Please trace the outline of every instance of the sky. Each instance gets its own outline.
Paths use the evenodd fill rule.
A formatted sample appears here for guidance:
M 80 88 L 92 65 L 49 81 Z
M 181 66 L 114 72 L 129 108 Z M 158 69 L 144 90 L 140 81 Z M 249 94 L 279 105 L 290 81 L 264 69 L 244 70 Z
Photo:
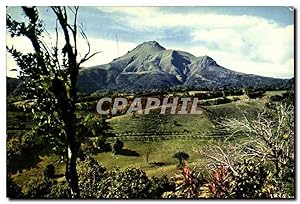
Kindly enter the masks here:
M 246 73 L 279 78 L 289 78 L 294 77 L 294 12 L 292 8 L 286 7 L 194 7 L 80 7 L 78 22 L 84 29 L 89 39 L 92 51 L 101 51 L 101 53 L 82 65 L 87 67 L 111 62 L 115 58 L 122 56 L 142 42 L 155 40 L 167 49 L 182 50 L 197 56 L 209 55 L 220 65 L 235 71 Z M 54 42 L 54 29 L 56 22 L 51 9 L 47 7 L 39 7 L 40 16 L 48 32 L 44 39 L 46 43 Z M 12 38 L 7 34 L 7 45 L 12 46 L 24 52 L 32 52 L 32 46 L 25 37 Z M 7 13 L 17 20 L 24 21 L 24 16 L 20 7 L 7 7 Z M 7 76 L 17 77 L 17 72 L 8 70 L 18 68 L 11 57 L 7 53 Z M 79 43 L 81 55 L 88 49 L 84 41 L 80 39 Z

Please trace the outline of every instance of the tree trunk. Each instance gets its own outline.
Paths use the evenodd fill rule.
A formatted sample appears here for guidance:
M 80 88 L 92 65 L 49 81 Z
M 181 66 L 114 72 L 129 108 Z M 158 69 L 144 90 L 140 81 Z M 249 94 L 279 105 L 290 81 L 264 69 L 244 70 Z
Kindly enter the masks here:
M 61 98 L 60 98 L 62 114 L 62 118 L 64 122 L 65 126 L 65 133 L 66 155 L 66 172 L 65 176 L 71 190 L 71 197 L 74 198 L 79 198 L 80 193 L 78 185 L 78 176 L 76 166 L 77 155 L 80 147 L 80 142 L 78 141 L 76 136 L 77 132 L 76 124 L 77 124 L 75 113 L 75 105 L 64 97 L 63 97 Z
M 78 151 L 80 147 L 80 142 L 77 141 L 76 133 L 77 134 L 76 128 L 76 124 L 75 107 L 73 103 L 65 103 L 63 118 L 65 124 L 66 136 L 65 141 L 66 139 L 66 152 L 67 156 L 66 171 L 66 179 L 71 189 L 71 194 L 72 198 L 79 198 L 78 176 L 77 174 L 76 163 Z
M 148 165 L 149 163 L 149 154 L 151 153 L 146 153 L 145 156 L 145 160 Z
M 77 173 L 76 164 L 77 154 L 79 147 L 79 145 L 74 142 L 70 144 L 68 144 L 67 148 L 66 175 L 66 179 L 69 184 L 72 198 L 79 198 L 78 176 Z

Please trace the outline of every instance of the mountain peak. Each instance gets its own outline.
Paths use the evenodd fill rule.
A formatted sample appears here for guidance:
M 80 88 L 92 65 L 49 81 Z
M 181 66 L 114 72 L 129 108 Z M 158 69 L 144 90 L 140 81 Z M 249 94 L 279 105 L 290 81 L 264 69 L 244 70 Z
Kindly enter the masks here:
M 140 90 L 144 91 L 156 89 L 163 89 L 177 87 L 177 86 L 192 87 L 199 89 L 205 88 L 211 89 L 227 87 L 232 88 L 259 87 L 272 86 L 280 87 L 289 86 L 293 83 L 285 80 L 269 78 L 235 72 L 218 65 L 212 58 L 207 55 L 196 57 L 184 51 L 167 50 L 155 41 L 148 41 L 140 44 L 135 48 L 116 60 L 108 64 L 99 66 L 91 69 L 87 68 L 80 71 L 78 82 L 78 91 L 90 93 L 99 90 L 121 90 L 133 92 Z
M 156 51 L 166 50 L 165 48 L 160 45 L 157 41 L 146 41 L 148 42 L 143 42 L 143 43 L 137 46 L 137 48 L 143 49 L 149 51 L 153 50 Z
M 202 65 L 202 67 L 212 66 L 216 66 L 217 64 L 212 58 L 206 55 L 202 57 L 200 57 L 200 61 Z

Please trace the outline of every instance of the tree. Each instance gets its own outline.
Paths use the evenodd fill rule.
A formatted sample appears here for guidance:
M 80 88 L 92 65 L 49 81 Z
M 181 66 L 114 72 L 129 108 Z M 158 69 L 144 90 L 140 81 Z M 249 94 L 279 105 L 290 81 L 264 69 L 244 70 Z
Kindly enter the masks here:
M 293 104 L 280 103 L 276 103 L 274 109 L 265 109 L 258 112 L 256 117 L 253 119 L 244 114 L 242 118 L 230 118 L 224 119 L 218 124 L 218 128 L 226 135 L 223 141 L 216 145 L 211 145 L 203 150 L 199 150 L 199 153 L 211 159 L 210 164 L 222 164 L 228 166 L 233 173 L 234 176 L 241 177 L 236 164 L 246 159 L 254 159 L 259 160 L 266 164 L 271 164 L 272 166 L 271 170 L 274 176 L 272 179 L 274 179 L 275 186 L 281 191 L 294 182 L 295 175 L 294 168 L 295 163 L 294 158 L 294 108 Z M 234 142 L 236 138 L 241 138 L 242 136 L 247 137 L 247 141 L 238 142 L 238 140 Z M 286 192 L 289 194 L 293 197 L 292 192 Z
M 250 138 L 249 142 L 243 147 L 244 153 L 248 156 L 261 158 L 265 160 L 272 161 L 274 165 L 275 169 L 275 175 L 278 176 L 282 173 L 283 166 L 290 163 L 294 163 L 294 109 L 293 105 L 290 105 L 278 103 L 275 109 L 270 112 L 266 110 L 262 112 L 259 112 L 257 116 L 254 120 L 250 120 L 246 117 L 244 117 L 244 120 L 236 119 L 228 119 L 223 122 L 223 127 L 227 128 L 232 132 L 231 136 L 242 133 Z
M 142 152 L 144 156 L 145 161 L 148 165 L 149 163 L 151 152 L 152 154 L 155 150 L 157 146 L 157 145 L 153 138 L 147 137 L 149 138 L 147 138 L 141 142 L 143 142 L 143 144 L 144 148 L 143 148 Z
M 185 165 L 185 162 L 189 159 L 189 155 L 187 153 L 183 152 L 178 152 L 174 154 L 173 157 L 174 158 L 176 158 L 178 160 L 179 164 L 180 167 Z
M 115 155 L 116 153 L 116 155 L 121 153 L 124 146 L 124 142 L 118 139 L 117 139 L 113 145 L 113 146 L 112 150 Z
M 14 20 L 11 16 L 7 15 L 7 27 L 8 31 L 12 37 L 19 36 L 25 36 L 30 40 L 35 52 L 26 54 L 16 50 L 12 47 L 7 49 L 11 54 L 21 69 L 19 77 L 23 83 L 25 90 L 24 94 L 28 102 L 27 108 L 31 109 L 37 124 L 34 130 L 36 134 L 45 134 L 50 143 L 56 145 L 61 144 L 65 146 L 66 158 L 66 178 L 71 190 L 72 197 L 79 197 L 78 178 L 76 168 L 76 163 L 77 153 L 80 147 L 80 143 L 81 127 L 78 122 L 79 121 L 76 115 L 77 89 L 76 87 L 78 74 L 81 64 L 93 57 L 96 53 L 91 54 L 89 41 L 82 28 L 78 26 L 77 20 L 79 7 L 50 7 L 55 15 L 57 22 L 55 29 L 56 37 L 56 41 L 54 46 L 47 44 L 43 41 L 44 34 L 47 33 L 39 17 L 38 9 L 35 7 L 22 7 L 27 21 L 21 22 Z M 79 60 L 77 41 L 78 41 L 78 33 L 80 33 L 82 38 L 86 41 L 88 49 L 85 55 Z M 59 36 L 63 36 L 64 46 L 61 48 L 58 46 Z M 73 23 L 69 22 L 69 13 L 73 17 Z M 61 28 L 62 33 L 58 32 Z

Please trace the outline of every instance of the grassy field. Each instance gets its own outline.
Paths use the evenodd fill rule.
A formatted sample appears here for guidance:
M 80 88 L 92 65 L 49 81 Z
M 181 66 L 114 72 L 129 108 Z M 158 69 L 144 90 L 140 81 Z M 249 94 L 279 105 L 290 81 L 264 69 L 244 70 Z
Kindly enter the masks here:
M 263 98 L 258 100 L 247 101 L 244 97 L 241 101 L 205 107 L 206 111 L 200 115 L 161 115 L 156 113 L 152 113 L 148 115 L 137 115 L 134 117 L 130 114 L 114 117 L 108 120 L 110 126 L 115 133 L 146 133 L 175 132 L 183 132 L 187 134 L 200 135 L 210 135 L 215 131 L 214 120 L 218 118 L 227 117 L 241 117 L 244 111 L 254 114 L 258 108 L 262 107 L 270 96 L 284 93 L 278 91 L 274 92 L 267 92 Z M 138 154 L 139 156 L 114 155 L 111 153 L 100 153 L 93 156 L 96 160 L 107 168 L 112 169 L 117 166 L 123 169 L 130 166 L 140 168 L 146 171 L 148 176 L 160 176 L 165 175 L 172 176 L 176 171 L 177 160 L 171 157 L 177 152 L 182 151 L 188 153 L 190 157 L 189 162 L 190 167 L 196 166 L 200 168 L 204 163 L 204 159 L 199 156 L 194 150 L 204 148 L 217 141 L 213 138 L 202 139 L 200 138 L 183 138 L 181 139 L 175 139 L 148 141 L 124 141 L 124 149 Z M 43 177 L 43 172 L 47 164 L 54 164 L 56 168 L 56 175 L 64 174 L 65 168 L 64 163 L 59 163 L 59 157 L 52 153 L 40 155 L 29 155 L 29 157 L 39 157 L 39 161 L 34 165 L 29 168 L 18 171 L 11 176 L 18 184 L 24 187 L 31 180 Z M 18 135 L 14 127 L 18 125 L 18 120 L 23 119 L 25 117 L 17 113 L 8 111 L 8 128 L 7 132 L 9 136 Z M 24 120 L 25 122 L 23 126 L 30 127 L 28 120 Z M 146 155 L 148 152 L 149 158 L 148 164 L 146 161 Z M 155 162 L 163 165 L 160 166 L 154 165 Z M 62 176 L 58 180 L 64 179 Z
M 200 140 L 190 139 L 174 139 L 170 140 L 160 140 L 148 142 L 136 141 L 125 141 L 124 149 L 136 152 L 140 155 L 138 156 L 114 155 L 111 153 L 100 153 L 93 156 L 96 160 L 110 170 L 114 169 L 115 167 L 119 167 L 120 169 L 124 169 L 128 167 L 134 167 L 144 169 L 148 176 L 155 176 L 159 177 L 163 175 L 173 176 L 176 171 L 176 168 L 178 161 L 172 157 L 176 152 L 181 151 L 188 153 L 190 157 L 189 164 L 192 167 L 196 167 L 201 168 L 201 164 L 205 161 L 193 150 L 196 148 L 203 148 L 215 142 L 213 139 Z M 12 176 L 16 183 L 23 187 L 24 192 L 27 190 L 25 186 L 31 180 L 43 179 L 43 171 L 48 164 L 54 164 L 56 171 L 56 175 L 64 174 L 66 164 L 58 162 L 60 158 L 54 154 L 48 154 L 50 155 L 40 156 L 40 162 L 35 166 L 17 173 Z M 146 162 L 145 157 L 147 150 L 149 153 L 149 163 Z M 156 162 L 164 163 L 162 166 L 156 166 L 152 164 Z M 63 180 L 63 177 L 58 177 L 58 181 Z
M 129 114 L 112 118 L 110 121 L 111 128 L 116 132 L 121 133 L 135 133 L 156 132 L 179 132 L 200 133 L 198 132 L 204 133 L 208 133 L 213 127 L 212 123 L 206 113 L 199 115 L 162 115 L 155 113 L 151 113 L 148 115 L 136 115 L 134 119 L 131 114 Z
M 197 115 L 170 115 L 172 114 L 161 115 L 157 113 L 151 113 L 148 115 L 137 115 L 132 118 L 132 114 L 128 114 L 114 117 L 108 120 L 113 131 L 117 133 L 156 133 L 167 132 L 182 133 L 198 135 L 211 135 L 214 130 L 214 121 L 221 118 L 228 117 L 241 117 L 244 112 L 254 113 L 256 109 L 255 105 L 245 103 L 240 101 L 226 104 L 215 105 L 213 106 L 205 107 L 203 114 Z
M 200 164 L 201 162 L 198 154 L 193 151 L 194 148 L 204 148 L 208 145 L 215 141 L 211 140 L 191 139 L 172 139 L 170 140 L 160 140 L 147 142 L 137 141 L 126 141 L 124 148 L 133 151 L 137 152 L 141 156 L 132 156 L 114 155 L 111 153 L 102 153 L 95 155 L 95 159 L 109 169 L 113 169 L 116 165 L 122 169 L 123 169 L 129 166 L 136 167 L 140 168 L 146 171 L 149 176 L 161 176 L 165 174 L 169 176 L 173 175 L 176 171 L 177 160 L 173 158 L 173 155 L 179 151 L 182 151 L 190 155 L 189 164 L 192 165 L 197 163 Z M 150 152 L 149 155 L 149 163 L 145 161 L 146 152 Z M 161 166 L 150 165 L 156 162 L 165 164 Z

